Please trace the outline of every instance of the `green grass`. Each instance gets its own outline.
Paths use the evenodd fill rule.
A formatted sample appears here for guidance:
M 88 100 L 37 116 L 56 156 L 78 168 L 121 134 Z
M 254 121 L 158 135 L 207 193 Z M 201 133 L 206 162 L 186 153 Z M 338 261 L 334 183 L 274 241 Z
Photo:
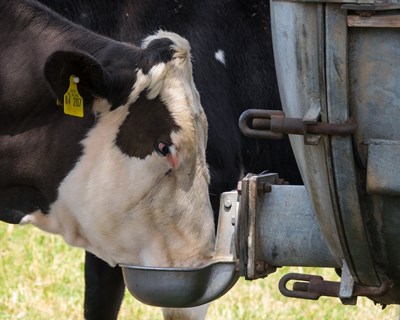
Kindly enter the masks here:
M 28 319 L 33 320 L 64 320 L 83 319 L 82 310 L 84 287 L 83 276 L 84 262 L 84 251 L 67 246 L 60 237 L 49 235 L 29 226 L 21 227 L 0 223 L 0 320 Z M 339 279 L 332 270 L 307 268 L 284 268 L 262 280 L 248 281 L 241 279 L 231 291 L 210 306 L 207 319 L 241 320 L 307 320 L 313 319 L 340 320 L 354 319 L 373 320 L 398 320 L 398 306 L 389 306 L 383 311 L 371 301 L 365 298 L 359 298 L 357 306 L 343 306 L 337 298 L 320 298 L 317 302 L 285 298 L 279 294 L 277 287 L 280 277 L 287 272 L 304 272 L 323 275 L 326 279 L 333 280 Z M 153 320 L 162 319 L 160 310 L 137 302 L 128 293 L 124 298 L 119 320 Z

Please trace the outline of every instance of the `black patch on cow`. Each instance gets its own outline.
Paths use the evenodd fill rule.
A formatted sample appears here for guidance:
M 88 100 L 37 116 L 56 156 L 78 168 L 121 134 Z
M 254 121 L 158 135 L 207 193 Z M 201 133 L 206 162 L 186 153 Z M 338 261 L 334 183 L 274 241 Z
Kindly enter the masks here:
M 160 63 L 165 63 L 171 60 L 173 55 L 174 51 L 171 46 L 175 43 L 169 39 L 165 38 L 157 39 L 150 42 L 147 47 L 143 50 L 142 57 L 139 67 L 142 69 L 143 73 L 147 74 L 152 67 Z
M 0 220 L 5 222 L 15 224 L 19 224 L 22 218 L 28 214 L 35 211 L 39 209 L 45 212 L 48 210 L 48 204 L 46 200 L 38 190 L 32 187 L 21 186 L 17 187 L 0 188 Z
M 143 159 L 154 151 L 157 142 L 162 142 L 166 144 L 172 144 L 171 137 L 171 133 L 179 131 L 180 127 L 176 123 L 165 104 L 157 96 L 155 99 L 149 100 L 143 93 L 134 104 L 130 104 L 130 112 L 122 125 L 116 139 L 116 143 L 121 151 L 131 157 L 135 157 Z
M 120 266 L 111 268 L 110 265 L 94 255 L 86 251 L 85 260 L 85 283 L 94 284 L 93 286 L 86 286 L 84 306 L 84 319 L 90 320 L 109 319 L 117 319 L 120 305 L 125 292 L 125 286 Z

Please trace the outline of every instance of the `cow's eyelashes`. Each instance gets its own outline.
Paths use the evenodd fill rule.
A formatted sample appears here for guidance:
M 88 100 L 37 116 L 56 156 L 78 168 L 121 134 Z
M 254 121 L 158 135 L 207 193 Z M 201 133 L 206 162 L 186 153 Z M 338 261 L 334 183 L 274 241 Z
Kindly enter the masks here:
M 161 154 L 161 155 L 166 156 L 170 154 L 171 154 L 171 146 L 173 145 L 169 145 L 161 142 L 158 142 L 156 146 L 156 151 Z

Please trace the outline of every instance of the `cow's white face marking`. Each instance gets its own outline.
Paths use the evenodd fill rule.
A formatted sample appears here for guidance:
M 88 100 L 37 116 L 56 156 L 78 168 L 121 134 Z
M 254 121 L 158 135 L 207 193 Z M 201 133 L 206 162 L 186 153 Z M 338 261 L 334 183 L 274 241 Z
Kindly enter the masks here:
M 225 66 L 226 66 L 225 53 L 222 49 L 220 49 L 215 52 L 215 59 L 219 62 Z
M 212 254 L 214 235 L 214 222 L 208 195 L 209 176 L 205 160 L 205 150 L 207 138 L 207 121 L 200 103 L 199 95 L 193 83 L 188 42 L 172 33 L 160 32 L 144 41 L 143 47 L 156 38 L 169 38 L 175 43 L 173 59 L 169 62 L 156 65 L 145 75 L 141 70 L 137 70 L 137 80 L 126 105 L 111 111 L 109 103 L 101 99 L 95 100 L 94 107 L 98 122 L 82 142 L 83 154 L 74 168 L 60 185 L 57 199 L 46 216 L 38 211 L 23 219 L 23 223 L 32 223 L 47 231 L 61 234 L 70 245 L 80 246 L 95 254 L 112 265 L 119 263 L 128 263 L 152 266 L 190 266 L 205 262 Z M 120 128 L 130 113 L 130 106 L 145 92 L 148 99 L 159 98 L 166 106 L 175 123 L 179 126 L 179 130 L 170 132 L 174 159 L 164 156 L 155 149 L 143 158 L 128 156 L 115 144 Z

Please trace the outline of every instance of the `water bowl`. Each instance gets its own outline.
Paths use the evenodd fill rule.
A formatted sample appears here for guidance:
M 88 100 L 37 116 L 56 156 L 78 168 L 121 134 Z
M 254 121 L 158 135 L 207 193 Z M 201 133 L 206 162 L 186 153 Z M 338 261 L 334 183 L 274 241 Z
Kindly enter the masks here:
M 192 307 L 201 305 L 217 299 L 227 292 L 237 281 L 239 277 L 235 261 L 214 261 L 206 265 L 194 268 L 159 268 L 128 265 L 121 265 L 125 283 L 129 291 L 135 298 L 144 303 L 152 306 L 172 308 L 181 307 Z

